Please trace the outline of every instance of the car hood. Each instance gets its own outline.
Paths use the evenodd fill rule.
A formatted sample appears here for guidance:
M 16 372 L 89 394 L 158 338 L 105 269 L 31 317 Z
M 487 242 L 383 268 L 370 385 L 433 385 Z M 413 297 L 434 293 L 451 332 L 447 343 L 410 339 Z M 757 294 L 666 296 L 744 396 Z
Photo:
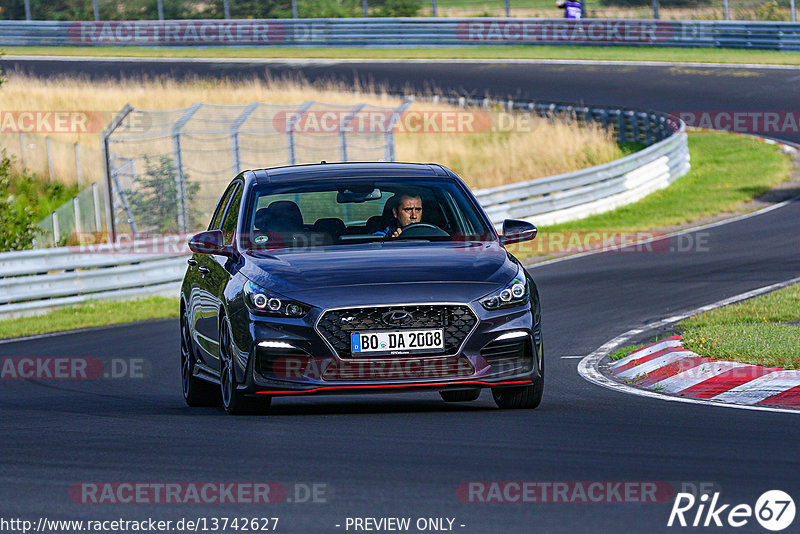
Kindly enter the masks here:
M 322 307 L 420 302 L 463 302 L 475 300 L 510 281 L 517 272 L 517 267 L 502 246 L 495 242 L 425 242 L 398 242 L 318 247 L 311 249 L 283 249 L 271 251 L 247 251 L 241 273 L 258 285 L 297 300 Z

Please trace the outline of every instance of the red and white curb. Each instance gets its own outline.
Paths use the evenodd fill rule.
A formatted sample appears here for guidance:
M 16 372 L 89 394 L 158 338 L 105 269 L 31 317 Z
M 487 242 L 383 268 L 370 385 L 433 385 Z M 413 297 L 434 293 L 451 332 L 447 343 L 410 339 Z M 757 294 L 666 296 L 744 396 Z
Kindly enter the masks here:
M 722 361 L 700 356 L 682 346 L 681 336 L 673 336 L 642 348 L 617 361 L 612 362 L 609 369 L 613 376 L 633 386 L 671 395 L 746 406 L 758 406 L 800 410 L 800 371 L 764 367 L 741 363 Z

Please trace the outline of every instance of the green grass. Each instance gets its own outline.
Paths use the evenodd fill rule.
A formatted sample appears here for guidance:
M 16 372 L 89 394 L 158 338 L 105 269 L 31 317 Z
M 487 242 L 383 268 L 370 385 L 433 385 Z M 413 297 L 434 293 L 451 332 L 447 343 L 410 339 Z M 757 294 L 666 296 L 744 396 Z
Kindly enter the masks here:
M 800 65 L 800 54 L 774 51 L 690 48 L 580 47 L 531 45 L 527 46 L 486 46 L 439 48 L 402 48 L 398 49 L 370 48 L 296 48 L 292 47 L 192 48 L 161 47 L 157 48 L 132 47 L 8 47 L 3 50 L 10 55 L 96 56 L 100 57 L 117 56 L 140 57 L 204 58 L 327 58 L 404 59 L 408 58 L 431 59 L 554 59 L 577 60 L 644 61 Z M 742 73 L 742 75 L 758 75 L 755 73 Z
M 790 177 L 791 159 L 776 147 L 751 138 L 728 133 L 694 132 L 689 134 L 689 145 L 692 161 L 692 171 L 664 189 L 656 192 L 635 203 L 601 214 L 576 221 L 545 227 L 541 231 L 583 230 L 642 231 L 683 224 L 705 217 L 736 210 L 739 205 L 763 194 Z
M 716 309 L 685 320 L 676 326 L 682 330 L 684 346 L 698 354 L 722 360 L 735 361 L 770 367 L 800 369 L 800 325 L 781 324 L 800 321 L 800 283 L 787 288 L 737 304 Z
M 120 301 L 92 301 L 71 307 L 59 309 L 44 315 L 2 320 L 0 324 L 0 338 L 9 338 L 76 329 L 109 325 L 151 319 L 177 317 L 179 312 L 179 302 L 178 298 L 158 297 L 149 297 L 140 299 Z
M 631 345 L 622 347 L 616 350 L 608 356 L 612 362 L 613 361 L 619 360 L 627 356 L 631 353 L 645 346 L 644 344 L 639 344 L 635 345 Z

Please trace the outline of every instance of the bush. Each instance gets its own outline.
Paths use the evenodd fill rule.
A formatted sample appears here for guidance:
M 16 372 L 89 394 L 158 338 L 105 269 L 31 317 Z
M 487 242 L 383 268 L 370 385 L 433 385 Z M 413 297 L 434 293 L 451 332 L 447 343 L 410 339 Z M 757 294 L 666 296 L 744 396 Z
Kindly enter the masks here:
M 25 202 L 18 202 L 17 196 L 12 193 L 11 168 L 11 162 L 4 150 L 0 154 L 0 230 L 0 251 L 12 251 L 30 249 L 37 232 L 35 221 L 36 215 L 35 210 Z
M 375 11 L 374 15 L 380 17 L 416 17 L 421 6 L 419 0 L 386 0 L 380 8 Z
M 785 7 L 780 6 L 776 0 L 769 0 L 756 8 L 754 14 L 755 20 L 762 21 L 787 21 L 791 20 L 790 10 Z

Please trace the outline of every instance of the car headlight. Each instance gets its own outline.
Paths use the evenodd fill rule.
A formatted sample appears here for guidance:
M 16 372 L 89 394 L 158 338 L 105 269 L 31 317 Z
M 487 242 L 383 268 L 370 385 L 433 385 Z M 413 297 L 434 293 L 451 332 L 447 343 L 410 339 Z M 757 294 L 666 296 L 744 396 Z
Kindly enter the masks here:
M 511 281 L 498 291 L 494 292 L 480 300 L 482 306 L 488 310 L 494 310 L 524 304 L 528 302 L 529 296 L 529 289 L 525 272 L 523 268 L 519 267 L 517 275 Z
M 275 316 L 297 318 L 302 317 L 309 311 L 309 306 L 305 304 L 289 299 L 259 286 L 249 281 L 244 286 L 245 299 L 249 308 L 254 311 L 263 314 Z

